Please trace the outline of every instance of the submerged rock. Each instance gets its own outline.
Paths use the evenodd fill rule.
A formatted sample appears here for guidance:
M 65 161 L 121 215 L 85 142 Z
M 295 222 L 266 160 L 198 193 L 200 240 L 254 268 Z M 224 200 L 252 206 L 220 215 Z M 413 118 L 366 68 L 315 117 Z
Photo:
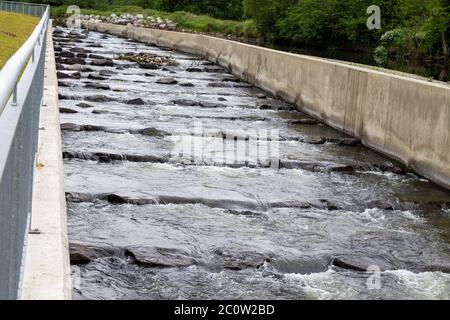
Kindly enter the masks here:
M 75 243 L 70 243 L 69 246 L 70 257 L 70 261 L 72 265 L 84 265 L 89 263 L 99 258 L 111 256 L 115 254 L 114 250 L 110 249 L 91 246 L 84 245 Z
M 109 59 L 92 59 L 90 63 L 91 65 L 96 66 L 106 66 L 110 67 L 114 66 L 114 64 L 113 60 Z
M 161 84 L 170 85 L 174 85 L 178 83 L 178 81 L 176 79 L 169 77 L 165 78 L 162 78 L 156 81 L 156 83 Z
M 125 250 L 125 255 L 131 258 L 135 264 L 146 267 L 156 267 L 160 268 L 175 267 L 187 267 L 195 264 L 195 260 L 189 256 L 186 252 L 173 248 L 149 247 L 130 247 Z
M 92 102 L 108 102 L 117 101 L 116 99 L 103 95 L 91 95 L 93 96 L 89 96 L 85 97 L 85 100 Z
M 200 104 L 196 101 L 188 99 L 178 99 L 170 101 L 174 104 L 182 106 L 196 106 Z
M 135 99 L 128 100 L 127 99 L 126 104 L 133 105 L 146 105 L 146 103 L 143 99 L 139 98 L 135 98 Z
M 79 112 L 73 109 L 61 107 L 59 109 L 60 113 L 63 113 L 74 114 Z
M 98 83 L 86 83 L 85 86 L 87 88 L 95 89 L 100 90 L 111 90 L 110 86 L 106 84 Z
M 69 73 L 57 72 L 57 78 L 60 79 L 68 79 L 66 78 L 73 79 L 80 79 L 81 77 L 81 73 L 79 72 Z
M 93 108 L 95 107 L 91 105 L 86 103 L 78 103 L 77 106 L 83 108 Z

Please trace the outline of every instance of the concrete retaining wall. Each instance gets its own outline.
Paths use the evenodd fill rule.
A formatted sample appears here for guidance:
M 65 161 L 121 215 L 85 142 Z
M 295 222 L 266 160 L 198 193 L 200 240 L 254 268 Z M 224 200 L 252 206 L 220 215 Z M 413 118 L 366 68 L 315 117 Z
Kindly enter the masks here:
M 405 76 L 381 72 L 370 69 L 314 57 L 292 54 L 222 39 L 209 36 L 91 22 L 84 22 L 84 26 L 92 30 L 130 38 L 151 44 L 170 47 L 186 52 L 200 55 L 227 68 L 234 74 L 252 84 L 295 104 L 298 109 L 316 117 L 333 127 L 359 138 L 364 144 L 401 161 L 417 172 L 450 189 L 450 87 L 445 84 L 434 83 Z
M 31 224 L 31 229 L 37 229 L 38 233 L 28 235 L 21 298 L 25 300 L 60 300 L 71 299 L 70 267 L 67 228 L 66 203 L 64 189 L 64 178 L 58 100 L 58 87 L 52 37 L 52 25 L 50 21 L 47 37 L 47 44 L 45 72 L 43 105 L 40 113 L 38 151 L 36 162 L 33 190 L 33 202 Z

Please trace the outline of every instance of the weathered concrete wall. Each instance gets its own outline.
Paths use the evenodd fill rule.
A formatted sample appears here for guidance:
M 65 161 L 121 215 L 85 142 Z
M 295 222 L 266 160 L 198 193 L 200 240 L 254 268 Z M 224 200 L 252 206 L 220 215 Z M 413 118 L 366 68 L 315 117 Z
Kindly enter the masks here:
M 85 22 L 84 26 L 92 30 L 118 35 L 161 46 L 168 46 L 182 51 L 201 55 L 228 68 L 235 75 L 296 105 L 298 109 L 314 116 L 333 127 L 359 138 L 366 145 L 401 161 L 417 172 L 450 189 L 450 87 L 444 84 L 439 84 L 404 76 L 388 73 L 314 57 L 292 54 L 254 46 L 209 36 L 98 23 Z
M 21 294 L 21 300 L 60 300 L 71 299 L 70 267 L 67 228 L 66 203 L 64 189 L 64 178 L 58 100 L 58 87 L 52 37 L 52 25 L 50 21 L 47 41 L 43 106 L 40 113 L 38 151 L 36 163 L 33 190 L 33 199 L 31 228 L 39 230 L 38 234 L 28 234 L 26 250 L 24 273 Z

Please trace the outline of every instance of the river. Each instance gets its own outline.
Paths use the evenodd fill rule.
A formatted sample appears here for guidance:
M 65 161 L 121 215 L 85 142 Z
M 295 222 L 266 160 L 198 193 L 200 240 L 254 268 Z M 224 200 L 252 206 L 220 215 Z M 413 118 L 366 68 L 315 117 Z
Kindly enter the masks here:
M 59 74 L 61 120 L 74 299 L 450 299 L 450 192 L 404 169 L 401 165 L 363 146 L 357 141 L 318 122 L 283 102 L 235 78 L 226 71 L 198 57 L 103 34 L 58 28 L 54 34 Z M 171 57 L 172 63 L 144 69 L 134 62 L 116 59 L 127 52 L 155 54 L 159 57 Z

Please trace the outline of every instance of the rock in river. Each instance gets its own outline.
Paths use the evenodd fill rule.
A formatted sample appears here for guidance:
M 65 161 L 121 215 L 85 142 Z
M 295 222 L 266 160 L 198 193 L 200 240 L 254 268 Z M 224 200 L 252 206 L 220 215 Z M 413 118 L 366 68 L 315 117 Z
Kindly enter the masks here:
M 161 84 L 170 85 L 174 85 L 178 83 L 178 81 L 173 78 L 169 77 L 167 78 L 162 78 L 156 81 L 156 83 Z

